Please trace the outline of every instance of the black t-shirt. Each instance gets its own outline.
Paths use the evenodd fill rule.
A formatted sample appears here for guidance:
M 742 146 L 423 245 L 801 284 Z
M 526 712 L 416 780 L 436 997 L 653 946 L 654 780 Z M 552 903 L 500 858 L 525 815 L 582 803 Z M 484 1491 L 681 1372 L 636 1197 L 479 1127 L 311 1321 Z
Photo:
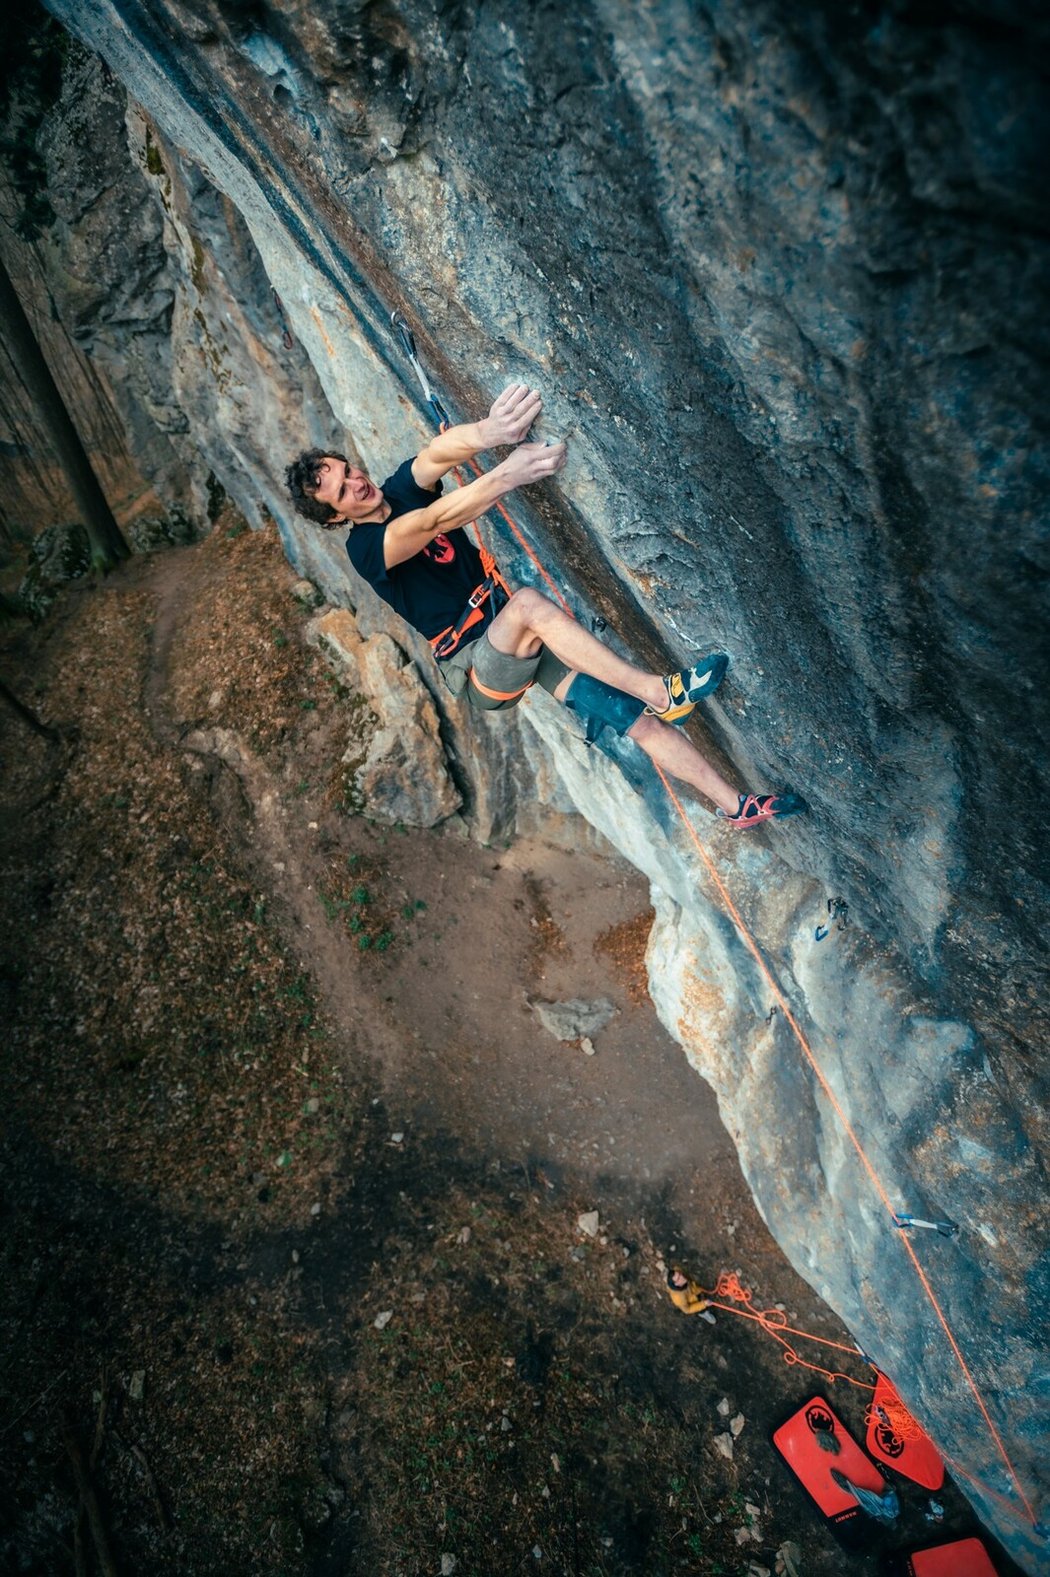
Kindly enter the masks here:
M 412 476 L 412 459 L 408 459 L 380 487 L 392 511 L 387 521 L 354 524 L 345 545 L 353 568 L 408 623 L 429 640 L 458 622 L 471 594 L 484 578 L 479 551 L 462 528 L 435 538 L 411 558 L 388 569 L 384 560 L 384 534 L 390 522 L 402 515 L 433 503 L 443 488 L 440 481 L 432 492 L 419 487 Z

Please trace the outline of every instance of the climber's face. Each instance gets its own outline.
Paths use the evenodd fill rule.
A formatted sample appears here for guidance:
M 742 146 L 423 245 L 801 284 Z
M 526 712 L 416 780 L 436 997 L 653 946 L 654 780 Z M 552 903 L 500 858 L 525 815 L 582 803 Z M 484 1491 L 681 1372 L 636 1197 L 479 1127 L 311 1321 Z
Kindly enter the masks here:
M 341 519 L 354 523 L 377 518 L 384 503 L 383 494 L 362 470 L 335 456 L 326 456 L 320 464 L 318 484 L 314 496 L 334 509 Z

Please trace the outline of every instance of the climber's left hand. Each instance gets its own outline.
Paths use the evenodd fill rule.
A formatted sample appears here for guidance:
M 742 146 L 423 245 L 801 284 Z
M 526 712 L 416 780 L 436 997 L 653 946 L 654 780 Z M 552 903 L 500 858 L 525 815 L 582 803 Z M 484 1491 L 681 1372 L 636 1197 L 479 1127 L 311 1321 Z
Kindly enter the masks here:
M 494 401 L 488 415 L 480 425 L 486 448 L 520 444 L 543 409 L 540 394 L 523 383 L 509 385 Z

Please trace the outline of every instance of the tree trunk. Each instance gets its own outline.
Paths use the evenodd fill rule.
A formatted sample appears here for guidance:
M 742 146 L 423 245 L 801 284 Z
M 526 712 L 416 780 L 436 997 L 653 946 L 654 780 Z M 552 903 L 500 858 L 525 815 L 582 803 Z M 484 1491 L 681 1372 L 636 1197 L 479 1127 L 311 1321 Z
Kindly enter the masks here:
M 130 549 L 113 516 L 76 430 L 3 261 L 0 256 L 0 321 L 8 346 L 19 372 L 38 407 L 40 417 L 65 473 L 91 544 L 93 566 L 107 571 L 129 556 Z

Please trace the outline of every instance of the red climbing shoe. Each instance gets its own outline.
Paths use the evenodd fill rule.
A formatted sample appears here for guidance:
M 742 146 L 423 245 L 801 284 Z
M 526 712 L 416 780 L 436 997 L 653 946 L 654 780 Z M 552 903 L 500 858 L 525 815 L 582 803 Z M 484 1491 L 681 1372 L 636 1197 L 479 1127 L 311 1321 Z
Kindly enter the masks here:
M 806 813 L 808 806 L 802 797 L 789 792 L 777 795 L 740 795 L 737 812 L 731 815 L 719 808 L 715 814 L 733 827 L 739 829 L 749 828 L 771 819 Z

